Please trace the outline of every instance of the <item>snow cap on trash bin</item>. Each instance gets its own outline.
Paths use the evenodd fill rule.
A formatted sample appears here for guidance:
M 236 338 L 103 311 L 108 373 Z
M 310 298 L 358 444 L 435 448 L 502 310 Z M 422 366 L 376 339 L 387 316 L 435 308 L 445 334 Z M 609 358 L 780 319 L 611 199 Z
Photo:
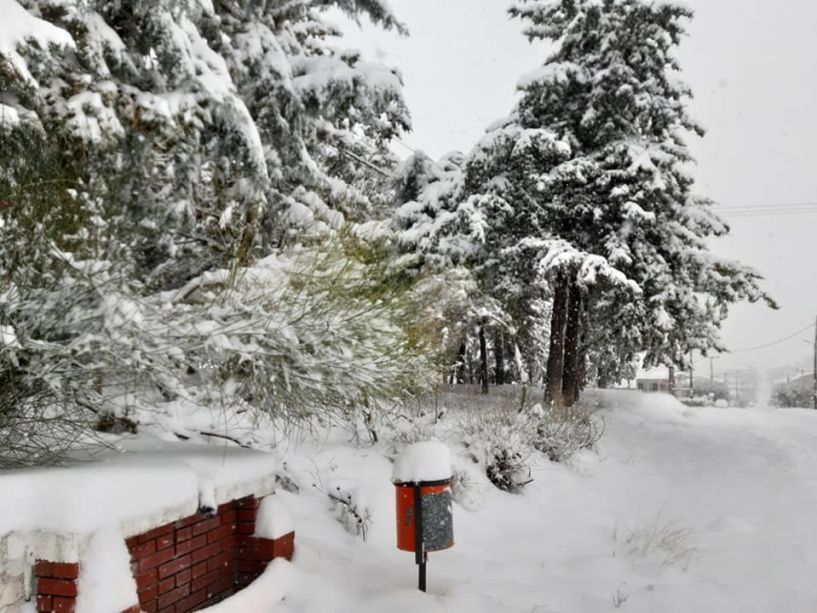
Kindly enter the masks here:
M 445 444 L 437 441 L 428 441 L 411 444 L 400 453 L 395 462 L 392 475 L 392 481 L 396 483 L 414 483 L 424 481 L 436 481 L 450 479 L 452 475 L 452 468 L 450 450 Z

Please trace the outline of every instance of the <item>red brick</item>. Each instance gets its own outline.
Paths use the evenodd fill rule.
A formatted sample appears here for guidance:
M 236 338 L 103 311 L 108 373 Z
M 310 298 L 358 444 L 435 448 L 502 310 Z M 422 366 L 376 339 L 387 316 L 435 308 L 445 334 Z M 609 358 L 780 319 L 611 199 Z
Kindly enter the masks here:
M 219 580 L 220 574 L 217 569 L 216 571 L 209 572 L 206 574 L 193 580 L 191 586 L 192 592 L 196 592 L 200 589 L 207 587 Z
M 137 561 L 156 552 L 156 540 L 140 544 L 139 544 L 129 549 L 132 559 Z
M 80 569 L 78 563 L 55 563 L 51 562 L 51 576 L 55 578 L 70 579 L 78 579 Z
M 223 577 L 207 587 L 207 593 L 208 597 L 220 595 L 232 589 L 234 582 L 233 577 Z
M 158 582 L 155 582 L 150 585 L 144 589 L 138 592 L 139 599 L 140 603 L 142 603 L 154 600 L 158 597 Z
M 256 579 L 257 579 L 260 573 L 239 573 L 236 578 L 236 584 L 241 587 L 246 587 Z
M 140 537 L 139 535 L 135 535 L 130 537 L 125 540 L 126 547 L 130 550 L 134 547 L 140 544 Z
M 220 543 L 214 543 L 203 548 L 202 548 L 195 551 L 191 554 L 193 565 L 203 560 L 206 560 L 219 554 L 222 548 Z
M 228 512 L 234 509 L 235 505 L 234 501 L 229 501 L 218 505 L 217 509 L 217 513 L 220 515 L 224 513 Z
M 161 526 L 144 533 L 140 534 L 138 537 L 139 543 L 145 543 L 159 538 L 168 534 L 171 534 L 173 530 L 173 524 L 166 524 L 168 525 Z
M 140 591 L 145 589 L 156 582 L 158 577 L 156 569 L 135 576 L 136 586 L 137 584 L 137 590 Z
M 188 540 L 192 537 L 192 529 L 189 525 L 188 527 L 177 529 L 175 533 L 175 539 L 177 543 L 179 543 Z
M 239 559 L 269 561 L 275 558 L 275 543 L 272 539 L 260 538 L 254 538 L 250 539 L 246 539 L 243 543 L 239 542 Z
M 236 523 L 238 518 L 238 511 L 232 508 L 230 510 L 223 512 L 219 512 L 220 521 L 222 525 Z
M 182 543 L 176 545 L 174 549 L 175 555 L 177 557 L 187 555 L 191 553 L 193 549 L 192 545 L 192 541 L 189 540 Z
M 207 538 L 208 544 L 215 542 L 220 541 L 231 535 L 233 531 L 231 525 L 223 525 L 218 528 L 207 533 Z
M 75 582 L 72 580 L 41 578 L 38 581 L 38 585 L 37 589 L 38 593 L 50 595 L 75 598 L 77 594 L 77 588 Z
M 174 542 L 174 535 L 175 534 L 171 533 L 160 537 L 156 539 L 156 550 L 158 551 L 172 546 Z
M 192 578 L 194 579 L 199 577 L 207 573 L 207 564 L 206 560 L 192 567 Z
M 140 601 L 140 607 L 143 613 L 157 613 L 158 609 L 158 600 L 150 600 L 152 601 L 144 602 Z
M 291 559 L 294 553 L 294 532 L 290 532 L 274 540 L 274 555 L 276 558 L 281 557 Z
M 238 511 L 238 522 L 246 522 L 255 523 L 257 516 L 257 509 L 242 509 Z
M 76 598 L 63 598 L 55 597 L 53 600 L 53 609 L 54 613 L 74 613 L 76 606 Z
M 190 568 L 182 571 L 176 574 L 175 577 L 176 586 L 180 586 L 186 583 L 189 583 L 192 579 L 192 572 Z
M 232 559 L 225 564 L 220 567 L 221 572 L 222 576 L 229 576 L 234 579 L 238 571 L 238 560 Z
M 225 538 L 222 542 L 222 547 L 224 551 L 229 551 L 233 553 L 236 552 L 233 550 L 237 549 L 237 540 L 236 535 L 231 534 Z
M 52 577 L 52 563 L 44 560 L 38 560 L 35 565 L 34 572 L 35 576 L 39 577 L 48 578 Z
M 186 555 L 184 556 L 173 560 L 163 565 L 158 568 L 158 574 L 160 579 L 167 577 L 187 568 L 191 566 L 191 555 Z
M 209 517 L 202 513 L 198 513 L 179 520 L 174 523 L 175 528 L 178 530 L 192 525 L 200 522 L 201 521 L 205 520 Z
M 158 594 L 161 595 L 170 591 L 176 587 L 175 582 L 175 577 L 171 576 L 165 579 L 160 581 L 158 585 Z
M 37 611 L 44 612 L 49 612 L 53 610 L 52 598 L 51 596 L 42 594 L 37 594 Z
M 141 573 L 148 571 L 161 565 L 171 560 L 174 556 L 174 552 L 172 548 L 165 549 L 140 560 L 138 566 L 138 571 Z
M 176 545 L 176 555 L 178 556 L 187 554 L 206 546 L 207 544 L 207 540 L 206 535 L 201 535 L 192 539 Z
M 140 613 L 141 610 L 138 604 L 128 608 L 122 611 L 121 613 Z
M 180 612 L 186 612 L 195 609 L 207 599 L 207 594 L 205 589 L 201 589 L 182 600 L 176 603 L 176 611 Z
M 228 564 L 232 558 L 231 552 L 222 552 L 222 553 L 214 557 L 207 560 L 207 566 L 208 572 L 213 570 L 220 569 L 224 566 Z
M 245 535 L 250 536 L 255 533 L 255 525 L 256 524 L 252 523 L 241 522 L 237 524 L 236 532 L 241 535 Z
M 268 563 L 263 561 L 255 560 L 242 559 L 238 561 L 238 569 L 239 573 L 244 573 L 253 574 L 251 573 L 260 574 L 265 569 Z
M 194 524 L 192 527 L 193 536 L 197 536 L 203 534 L 212 530 L 220 526 L 220 521 L 218 517 L 212 517 Z
M 253 496 L 250 496 L 237 500 L 236 499 L 234 506 L 238 509 L 256 509 L 260 504 L 259 500 Z
M 236 535 L 236 544 L 238 548 L 251 547 L 253 546 L 256 540 L 255 537 L 251 536 L 241 535 Z
M 158 608 L 161 610 L 189 595 L 190 593 L 190 585 L 183 585 L 159 597 L 158 602 Z

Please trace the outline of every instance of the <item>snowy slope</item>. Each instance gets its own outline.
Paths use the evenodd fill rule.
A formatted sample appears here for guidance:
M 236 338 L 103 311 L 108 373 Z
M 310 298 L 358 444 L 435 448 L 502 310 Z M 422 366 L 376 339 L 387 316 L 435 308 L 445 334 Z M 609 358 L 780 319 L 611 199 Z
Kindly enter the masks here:
M 538 457 L 533 483 L 520 495 L 505 494 L 481 479 L 470 493 L 468 510 L 455 504 L 455 548 L 430 556 L 428 594 L 415 591 L 416 572 L 411 555 L 395 550 L 392 467 L 382 448 L 352 448 L 342 439 L 328 439 L 318 447 L 303 446 L 289 453 L 288 470 L 301 486 L 300 495 L 281 493 L 294 514 L 299 547 L 292 565 L 282 562 L 271 567 L 248 595 L 215 606 L 216 613 L 259 612 L 480 612 L 595 613 L 618 610 L 647 613 L 767 613 L 777 610 L 800 613 L 817 611 L 817 534 L 812 517 L 817 501 L 817 413 L 801 411 L 689 409 L 664 396 L 613 390 L 602 395 L 607 432 L 597 454 L 585 453 L 568 468 Z M 366 542 L 347 533 L 332 515 L 326 493 L 338 484 L 365 500 L 373 519 Z

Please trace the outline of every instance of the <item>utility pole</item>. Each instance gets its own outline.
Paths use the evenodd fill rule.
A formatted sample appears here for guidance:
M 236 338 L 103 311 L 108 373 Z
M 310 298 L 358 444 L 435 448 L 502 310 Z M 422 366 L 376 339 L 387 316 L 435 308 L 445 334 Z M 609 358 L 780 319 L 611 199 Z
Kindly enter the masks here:
M 689 370 L 690 384 L 690 397 L 694 396 L 694 382 L 693 359 L 693 349 L 690 352 L 690 366 Z
M 715 359 L 719 359 L 720 356 L 716 357 L 710 356 L 710 383 L 714 385 L 714 361 Z
M 674 366 L 669 366 L 669 393 L 674 396 L 676 391 L 675 378 L 675 371 Z
M 736 406 L 742 406 L 740 405 L 739 404 L 739 394 L 738 389 L 740 377 L 736 374 L 735 379 L 735 402 Z

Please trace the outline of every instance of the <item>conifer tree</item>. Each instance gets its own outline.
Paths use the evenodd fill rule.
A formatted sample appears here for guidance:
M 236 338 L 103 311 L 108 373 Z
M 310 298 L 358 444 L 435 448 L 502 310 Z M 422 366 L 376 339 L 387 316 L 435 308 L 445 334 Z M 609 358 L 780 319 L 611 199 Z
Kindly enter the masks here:
M 744 299 L 770 301 L 758 287 L 759 274 L 739 264 L 719 258 L 708 250 L 707 239 L 728 233 L 728 227 L 713 213 L 711 201 L 694 196 L 688 167 L 692 160 L 684 136 L 704 133 L 686 109 L 692 91 L 677 78 L 680 68 L 673 54 L 684 33 L 683 22 L 693 16 L 690 10 L 674 3 L 637 0 L 521 0 L 510 9 L 511 15 L 524 20 L 527 38 L 549 40 L 555 46 L 543 66 L 520 80 L 521 98 L 513 118 L 523 128 L 548 128 L 571 148 L 570 160 L 559 166 L 538 170 L 551 217 L 547 228 L 580 252 L 598 256 L 638 287 L 637 297 L 623 284 L 592 286 L 577 275 L 578 261 L 565 261 L 555 282 L 554 294 L 569 297 L 555 302 L 550 337 L 565 340 L 551 344 L 550 362 L 576 359 L 580 335 L 575 326 L 604 330 L 603 346 L 617 346 L 625 353 L 645 352 L 645 364 L 680 363 L 689 349 L 720 349 L 718 330 L 730 304 Z M 576 388 L 575 377 L 581 369 L 571 366 L 564 387 L 555 371 L 548 381 L 551 397 L 560 399 L 563 389 Z M 564 338 L 571 315 L 576 318 L 573 333 Z M 585 317 L 580 301 L 588 301 Z M 600 300 L 605 306 L 593 311 Z

